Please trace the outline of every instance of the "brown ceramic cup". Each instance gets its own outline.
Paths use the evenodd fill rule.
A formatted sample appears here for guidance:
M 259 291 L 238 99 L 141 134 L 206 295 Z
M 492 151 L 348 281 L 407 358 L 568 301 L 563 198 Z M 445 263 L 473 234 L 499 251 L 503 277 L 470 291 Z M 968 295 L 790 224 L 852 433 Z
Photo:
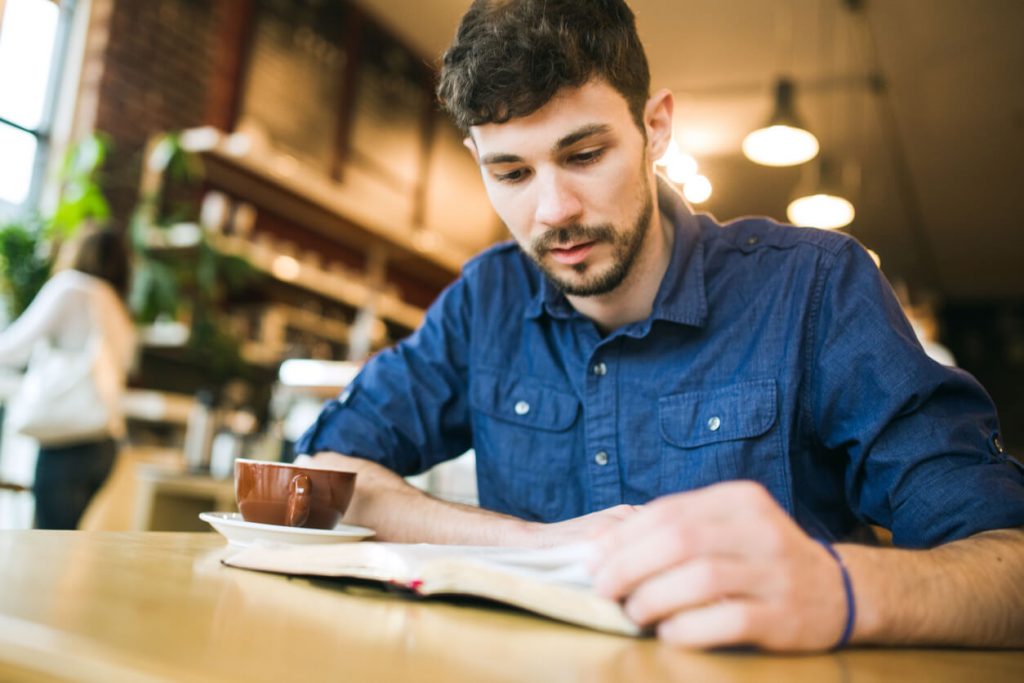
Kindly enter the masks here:
M 285 463 L 238 459 L 235 463 L 235 493 L 239 511 L 246 522 L 323 529 L 334 528 L 346 510 L 354 491 L 356 473 L 335 470 L 300 467 Z

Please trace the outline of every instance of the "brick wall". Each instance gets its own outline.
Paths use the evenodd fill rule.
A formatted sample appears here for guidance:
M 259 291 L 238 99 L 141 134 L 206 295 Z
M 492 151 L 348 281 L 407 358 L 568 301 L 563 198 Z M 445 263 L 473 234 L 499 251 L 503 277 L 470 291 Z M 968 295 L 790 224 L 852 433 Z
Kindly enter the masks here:
M 103 74 L 99 84 L 95 128 L 112 139 L 114 146 L 106 168 L 108 193 L 115 218 L 126 222 L 135 203 L 143 148 L 152 133 L 201 125 L 209 122 L 213 83 L 222 88 L 225 78 L 216 72 L 218 39 L 236 0 L 113 0 L 108 21 L 109 38 L 103 56 Z

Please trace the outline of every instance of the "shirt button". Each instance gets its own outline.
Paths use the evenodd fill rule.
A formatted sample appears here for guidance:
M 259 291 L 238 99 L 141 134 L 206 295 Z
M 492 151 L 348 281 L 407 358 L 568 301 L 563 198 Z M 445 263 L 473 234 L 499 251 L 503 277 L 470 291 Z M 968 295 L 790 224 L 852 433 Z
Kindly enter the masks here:
M 593 366 L 593 374 L 599 376 L 603 376 L 607 374 L 607 365 L 603 362 L 599 362 Z
M 595 454 L 594 459 L 595 463 L 600 466 L 604 466 L 608 463 L 609 457 L 606 451 L 600 451 Z
M 759 240 L 760 239 L 756 236 L 752 236 L 747 239 L 747 244 L 751 246 L 758 244 Z
M 713 416 L 707 421 L 707 426 L 710 431 L 716 431 L 720 428 L 721 424 L 721 419 L 717 416 Z
M 526 414 L 530 411 L 530 406 L 528 402 L 524 401 L 519 401 L 514 405 L 514 410 L 516 414 L 521 416 Z

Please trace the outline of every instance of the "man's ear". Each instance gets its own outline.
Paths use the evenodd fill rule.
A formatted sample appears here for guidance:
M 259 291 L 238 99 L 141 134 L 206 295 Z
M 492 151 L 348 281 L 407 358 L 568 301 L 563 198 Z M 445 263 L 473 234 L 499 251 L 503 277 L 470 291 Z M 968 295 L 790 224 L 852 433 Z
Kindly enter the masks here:
M 660 158 L 665 153 L 672 138 L 672 125 L 674 105 L 674 99 L 672 93 L 667 89 L 661 89 L 649 98 L 644 108 L 644 123 L 647 135 L 649 157 L 652 162 Z
M 476 164 L 479 165 L 479 157 L 477 148 L 471 134 L 467 134 L 467 135 L 463 140 L 463 145 L 468 149 L 472 156 Z

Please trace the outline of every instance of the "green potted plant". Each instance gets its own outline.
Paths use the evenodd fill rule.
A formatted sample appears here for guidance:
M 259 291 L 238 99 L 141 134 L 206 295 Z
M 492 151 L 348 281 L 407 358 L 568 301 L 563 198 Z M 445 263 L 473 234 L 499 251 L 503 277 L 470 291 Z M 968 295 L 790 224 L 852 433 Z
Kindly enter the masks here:
M 241 354 L 242 342 L 222 321 L 226 301 L 230 294 L 249 283 L 257 272 L 242 258 L 218 252 L 210 243 L 204 231 L 196 226 L 190 234 L 195 238 L 182 247 L 167 246 L 175 242 L 167 236 L 190 217 L 187 204 L 175 200 L 169 193 L 195 187 L 203 176 L 201 161 L 182 147 L 177 133 L 168 133 L 157 137 L 148 148 L 144 162 L 148 168 L 131 222 L 131 240 L 134 252 L 134 277 L 129 303 L 139 323 L 150 324 L 162 319 L 185 320 L 189 333 L 183 352 L 185 362 L 203 367 L 215 390 L 231 379 L 246 377 L 248 368 Z
M 44 217 L 34 210 L 0 225 L 0 285 L 9 318 L 14 319 L 25 310 L 49 277 L 54 254 L 59 243 L 73 234 L 85 223 L 105 220 L 109 215 L 109 206 L 102 189 L 101 170 L 109 145 L 104 137 L 94 134 L 84 139 L 70 149 L 64 160 L 60 176 L 61 183 L 59 199 L 52 216 Z

